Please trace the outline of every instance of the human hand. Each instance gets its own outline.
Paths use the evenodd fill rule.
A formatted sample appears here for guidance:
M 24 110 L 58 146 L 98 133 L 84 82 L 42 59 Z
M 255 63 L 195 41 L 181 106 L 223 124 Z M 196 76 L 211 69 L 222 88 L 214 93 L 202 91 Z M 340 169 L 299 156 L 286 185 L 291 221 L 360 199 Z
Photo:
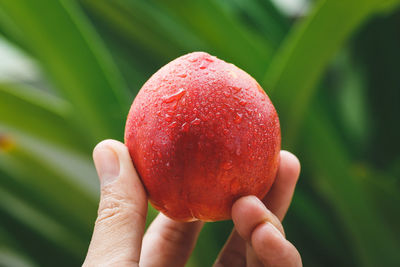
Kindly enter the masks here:
M 113 140 L 107 140 L 98 144 L 94 150 L 93 155 L 101 186 L 101 193 L 98 216 L 84 266 L 184 266 L 193 249 L 200 231 L 203 225 L 200 221 L 185 223 L 174 221 L 160 213 L 144 234 L 147 209 L 147 197 L 143 186 L 135 170 L 127 149 L 124 144 Z M 290 204 L 300 169 L 300 164 L 296 157 L 289 152 L 281 151 L 281 158 L 279 170 L 276 180 L 270 191 L 262 202 L 253 196 L 242 197 L 233 204 L 232 211 L 232 218 L 235 226 L 230 237 L 218 257 L 214 266 L 286 266 L 302 266 L 300 255 L 296 249 L 284 236 L 283 228 L 280 222 L 283 218 Z M 264 204 L 268 205 L 269 211 Z

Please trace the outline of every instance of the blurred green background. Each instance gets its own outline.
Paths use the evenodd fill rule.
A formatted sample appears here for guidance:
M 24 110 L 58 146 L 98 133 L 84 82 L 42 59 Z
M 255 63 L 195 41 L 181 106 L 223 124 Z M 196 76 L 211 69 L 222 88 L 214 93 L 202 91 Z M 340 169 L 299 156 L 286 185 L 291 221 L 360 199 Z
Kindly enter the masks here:
M 90 153 L 96 143 L 105 138 L 123 140 L 124 122 L 131 103 L 141 86 L 157 69 L 178 56 L 193 51 L 206 51 L 238 66 L 256 78 L 270 96 L 278 111 L 282 126 L 283 148 L 294 152 L 302 163 L 302 173 L 292 205 L 284 222 L 288 237 L 300 251 L 305 266 L 400 266 L 400 0 L 322 0 L 318 1 L 218 0 L 179 1 L 140 0 L 0 0 L 0 266 L 79 266 L 84 259 L 96 214 L 98 195 L 98 183 Z M 206 224 L 188 266 L 211 266 L 231 229 L 231 221 Z M 149 222 L 157 212 L 150 210 Z

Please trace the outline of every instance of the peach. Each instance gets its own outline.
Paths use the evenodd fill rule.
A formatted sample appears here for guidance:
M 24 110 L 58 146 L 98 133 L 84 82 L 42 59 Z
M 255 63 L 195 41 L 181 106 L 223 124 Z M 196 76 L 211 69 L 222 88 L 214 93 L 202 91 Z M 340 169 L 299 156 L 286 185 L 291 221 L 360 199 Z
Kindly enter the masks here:
M 136 169 L 148 193 L 149 199 L 155 208 L 174 220 L 183 221 L 201 220 L 205 221 L 230 220 L 232 203 L 241 196 L 254 195 L 261 199 L 269 190 L 275 178 L 279 163 L 279 155 L 281 138 L 279 120 L 275 109 L 265 92 L 251 76 L 234 65 L 203 52 L 194 52 L 175 59 L 156 72 L 143 86 L 137 95 L 131 107 L 126 124 L 125 141 Z

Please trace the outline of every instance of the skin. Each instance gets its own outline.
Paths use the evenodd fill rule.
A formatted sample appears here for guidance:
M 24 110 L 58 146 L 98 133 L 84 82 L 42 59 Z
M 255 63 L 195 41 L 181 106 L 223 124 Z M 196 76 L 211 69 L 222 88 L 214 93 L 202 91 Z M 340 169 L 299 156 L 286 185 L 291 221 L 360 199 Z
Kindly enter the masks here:
M 148 199 L 144 188 L 132 163 L 128 150 L 124 144 L 113 140 L 107 140 L 98 144 L 94 150 L 93 155 L 101 186 L 101 194 L 98 213 L 90 246 L 83 266 L 184 266 L 192 251 L 204 222 L 198 221 L 185 223 L 174 221 L 160 213 L 144 234 Z M 246 196 L 237 200 L 232 207 L 231 214 L 234 224 L 234 228 L 230 236 L 215 262 L 214 266 L 228 266 L 232 267 L 241 266 L 280 266 L 285 267 L 302 266 L 301 257 L 297 250 L 285 237 L 283 227 L 281 223 L 289 207 L 300 171 L 300 165 L 298 159 L 292 154 L 286 151 L 281 151 L 279 169 L 274 183 L 270 191 L 262 201 L 254 196 Z

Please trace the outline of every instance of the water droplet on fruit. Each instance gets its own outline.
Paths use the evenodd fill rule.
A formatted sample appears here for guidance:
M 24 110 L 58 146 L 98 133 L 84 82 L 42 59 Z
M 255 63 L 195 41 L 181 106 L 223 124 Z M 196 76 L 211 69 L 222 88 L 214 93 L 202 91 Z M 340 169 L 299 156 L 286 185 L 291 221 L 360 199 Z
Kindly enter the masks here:
M 172 120 L 172 116 L 168 114 L 165 114 L 165 119 L 167 122 L 171 122 Z
M 175 118 L 178 120 L 182 120 L 183 115 L 179 113 L 177 114 L 176 114 Z
M 177 122 L 175 121 L 173 122 L 167 126 L 169 127 L 167 128 L 175 128 L 177 126 Z
M 228 162 L 224 162 L 222 165 L 222 167 L 224 170 L 228 170 L 232 168 L 233 166 L 233 165 L 231 161 L 226 161 Z
M 176 109 L 178 102 L 173 102 L 170 107 L 172 109 L 169 111 L 174 112 L 175 108 Z
M 201 122 L 202 121 L 198 118 L 196 118 L 190 123 L 194 125 L 199 125 Z
M 242 100 L 239 101 L 239 104 L 243 106 L 244 106 L 248 103 L 246 101 L 242 99 Z
M 200 114 L 199 118 L 200 117 L 202 121 L 207 121 L 208 119 L 207 114 L 205 113 L 200 113 L 199 116 Z
M 170 162 L 168 162 L 164 165 L 167 167 L 170 167 Z
M 236 113 L 234 118 L 234 122 L 237 124 L 240 124 L 242 120 L 242 114 L 238 113 Z
M 237 147 L 235 152 L 237 156 L 240 156 L 241 152 L 241 149 L 239 145 L 238 147 Z
M 248 115 L 252 115 L 253 111 L 251 108 L 245 107 L 247 108 L 245 108 Z
M 190 125 L 186 122 L 184 123 L 183 123 L 181 128 L 182 132 L 188 132 L 190 128 Z
M 185 105 L 186 101 L 186 98 L 184 98 L 180 100 L 181 105 Z
M 240 87 L 232 86 L 231 88 L 233 89 L 233 93 L 235 94 L 241 91 L 241 88 Z
M 164 98 L 164 102 L 166 103 L 170 103 L 174 101 L 177 101 L 182 98 L 182 97 L 186 92 L 186 90 L 182 88 L 180 88 L 177 92 L 171 95 Z
M 206 57 L 204 61 L 203 59 L 200 65 L 200 69 L 204 69 L 203 70 L 207 68 L 210 64 L 212 61 L 209 61 Z
M 228 72 L 233 78 L 237 78 L 237 74 L 233 71 L 228 71 Z

